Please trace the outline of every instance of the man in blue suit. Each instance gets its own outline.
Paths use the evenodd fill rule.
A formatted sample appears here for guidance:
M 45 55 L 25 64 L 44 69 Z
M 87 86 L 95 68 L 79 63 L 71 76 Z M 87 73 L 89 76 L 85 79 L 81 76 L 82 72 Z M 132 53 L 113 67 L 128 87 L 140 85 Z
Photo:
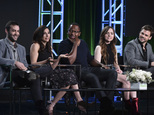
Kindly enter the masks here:
M 135 66 L 139 66 L 140 68 L 144 70 L 149 71 L 152 73 L 152 77 L 154 80 L 154 55 L 152 50 L 152 46 L 147 42 L 152 39 L 152 35 L 154 32 L 153 27 L 149 25 L 144 25 L 141 29 L 140 33 L 139 34 L 139 38 L 137 38 L 128 42 L 126 46 L 125 45 L 124 54 L 124 64 L 129 65 Z
M 46 110 L 44 105 L 43 103 L 41 89 L 40 84 L 40 80 L 34 72 L 28 70 L 28 64 L 26 60 L 26 52 L 25 48 L 21 45 L 17 43 L 18 38 L 20 35 L 20 28 L 18 23 L 14 21 L 10 21 L 6 24 L 5 28 L 6 38 L 0 40 L 0 64 L 8 65 L 12 65 L 13 68 L 12 73 L 12 79 L 15 85 L 16 85 L 19 87 L 25 86 L 29 86 L 31 89 L 32 96 L 38 110 L 40 115 L 44 115 Z M 0 67 L 0 87 L 1 87 L 5 86 L 5 82 L 6 82 L 8 77 L 8 73 L 5 69 L 5 68 Z

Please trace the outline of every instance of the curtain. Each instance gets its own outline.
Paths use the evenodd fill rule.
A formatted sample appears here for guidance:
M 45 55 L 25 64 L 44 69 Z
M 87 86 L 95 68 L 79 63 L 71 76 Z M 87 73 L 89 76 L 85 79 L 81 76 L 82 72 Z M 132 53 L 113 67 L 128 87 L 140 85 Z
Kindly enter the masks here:
M 101 28 L 102 12 L 102 0 L 64 0 L 64 39 L 68 38 L 67 37 L 67 31 L 70 24 L 74 22 L 78 23 L 80 25 L 81 33 L 80 39 L 81 39 L 85 40 L 88 45 L 89 49 L 90 50 L 92 55 L 94 54 L 94 50 L 96 45 L 98 44 L 100 32 L 101 32 Z

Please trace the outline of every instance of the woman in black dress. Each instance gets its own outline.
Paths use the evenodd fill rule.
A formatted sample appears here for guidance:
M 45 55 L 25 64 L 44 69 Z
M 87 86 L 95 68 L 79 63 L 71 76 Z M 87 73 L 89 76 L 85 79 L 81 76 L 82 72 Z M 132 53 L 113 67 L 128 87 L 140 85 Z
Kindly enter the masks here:
M 113 28 L 110 26 L 105 26 L 100 35 L 99 45 L 96 46 L 95 51 L 95 56 L 94 56 L 96 60 L 106 65 L 109 64 L 113 64 L 114 67 L 118 74 L 117 78 L 117 82 L 118 81 L 122 83 L 122 87 L 125 88 L 130 88 L 130 82 L 126 80 L 126 75 L 121 74 L 124 72 L 120 69 L 120 68 L 118 64 L 117 53 L 116 46 L 115 48 L 116 42 L 117 40 L 115 36 L 115 32 Z M 128 109 L 132 109 L 133 115 L 139 114 L 138 109 L 138 100 L 137 96 L 136 91 L 127 91 L 123 93 L 125 94 L 124 95 L 125 107 Z M 132 102 L 131 104 L 130 98 L 132 98 Z
M 55 69 L 57 66 L 61 58 L 67 58 L 67 54 L 58 55 L 60 56 L 56 59 L 53 58 L 52 48 L 51 46 L 50 37 L 50 33 L 49 29 L 45 26 L 39 26 L 35 31 L 33 37 L 33 43 L 31 46 L 30 50 L 30 54 L 31 64 L 44 65 L 46 66 L 41 66 L 41 67 L 34 70 L 37 74 L 38 72 L 42 78 L 46 76 L 47 76 L 50 81 L 52 85 L 52 88 L 69 89 L 70 87 L 73 89 L 79 89 L 77 82 L 76 76 L 73 70 L 69 69 Z M 63 97 L 66 92 L 67 91 L 59 91 L 56 95 L 54 99 L 51 103 L 48 108 L 49 112 L 50 115 L 53 115 L 53 108 L 58 101 Z M 88 106 L 84 101 L 83 103 L 83 99 L 82 99 L 79 91 L 75 91 L 74 94 L 77 100 L 77 104 L 79 109 L 82 111 L 86 111 L 86 106 Z

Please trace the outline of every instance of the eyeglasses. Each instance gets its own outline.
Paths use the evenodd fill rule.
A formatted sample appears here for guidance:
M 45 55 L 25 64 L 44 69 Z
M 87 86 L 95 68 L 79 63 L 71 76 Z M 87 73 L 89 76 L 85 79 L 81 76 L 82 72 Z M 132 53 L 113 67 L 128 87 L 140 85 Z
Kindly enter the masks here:
M 74 33 L 79 33 L 80 31 L 69 30 L 69 32 Z

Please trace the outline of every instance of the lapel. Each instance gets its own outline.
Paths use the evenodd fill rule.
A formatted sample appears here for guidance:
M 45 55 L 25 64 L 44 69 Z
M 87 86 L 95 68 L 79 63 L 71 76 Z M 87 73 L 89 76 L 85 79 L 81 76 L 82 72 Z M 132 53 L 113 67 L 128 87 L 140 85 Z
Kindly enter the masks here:
M 10 46 L 10 44 L 6 41 L 6 37 L 4 40 L 4 44 L 5 43 L 7 48 L 6 52 L 10 58 L 11 59 L 13 59 L 12 55 L 11 51 L 12 53 Z
M 151 52 L 150 51 L 148 45 L 149 47 L 148 42 L 146 46 L 147 54 L 147 60 L 149 60 L 149 56 Z
M 18 59 L 19 59 L 19 61 L 21 61 L 21 58 L 24 57 L 21 55 L 22 54 L 22 51 L 20 50 L 19 45 L 16 43 L 17 44 L 17 53 L 18 53 Z M 22 57 L 21 56 L 22 56 Z
M 144 56 L 143 53 L 142 47 L 141 47 L 140 43 L 139 43 L 137 38 L 134 40 L 137 45 L 138 48 L 142 57 Z

